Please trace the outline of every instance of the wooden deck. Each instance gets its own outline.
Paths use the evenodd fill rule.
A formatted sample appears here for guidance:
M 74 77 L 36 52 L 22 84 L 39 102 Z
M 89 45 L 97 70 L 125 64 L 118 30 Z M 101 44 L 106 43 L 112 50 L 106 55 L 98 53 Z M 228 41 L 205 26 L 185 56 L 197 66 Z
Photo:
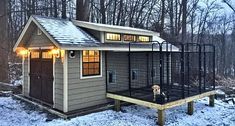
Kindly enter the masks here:
M 188 103 L 188 114 L 191 115 L 193 114 L 193 101 L 199 99 L 206 97 L 208 97 L 210 98 L 209 103 L 210 106 L 214 106 L 214 95 L 216 94 L 215 90 L 206 92 L 196 95 L 192 96 L 182 99 L 165 103 L 166 104 L 159 104 L 147 101 L 134 98 L 133 98 L 126 96 L 119 95 L 111 93 L 106 93 L 106 97 L 109 98 L 114 99 L 115 101 L 115 106 L 116 110 L 120 110 L 120 101 L 124 101 L 126 102 L 135 104 L 148 107 L 150 108 L 157 109 L 158 111 L 158 124 L 160 125 L 164 125 L 164 113 L 165 115 L 164 110 L 174 107 L 182 105 Z

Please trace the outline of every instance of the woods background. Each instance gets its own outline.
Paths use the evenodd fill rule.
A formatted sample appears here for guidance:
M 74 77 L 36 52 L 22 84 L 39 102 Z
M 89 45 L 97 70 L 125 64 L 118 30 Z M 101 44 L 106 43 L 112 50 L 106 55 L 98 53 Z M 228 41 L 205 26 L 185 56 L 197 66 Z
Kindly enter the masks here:
M 126 26 L 147 29 L 160 32 L 161 37 L 173 43 L 175 42 L 192 43 L 213 43 L 216 47 L 216 74 L 225 77 L 235 77 L 235 27 L 234 14 L 228 14 L 225 8 L 233 8 L 232 3 L 231 5 L 232 0 L 220 1 L 222 0 L 143 0 L 0 0 L 0 59 L 0 81 L 9 82 L 12 75 L 17 73 L 11 71 L 12 64 L 20 64 L 21 60 L 15 54 L 12 50 L 15 43 L 30 15 L 40 15 L 59 18 L 74 19 L 93 22 L 107 24 Z M 227 7 L 221 5 L 222 2 L 228 5 Z

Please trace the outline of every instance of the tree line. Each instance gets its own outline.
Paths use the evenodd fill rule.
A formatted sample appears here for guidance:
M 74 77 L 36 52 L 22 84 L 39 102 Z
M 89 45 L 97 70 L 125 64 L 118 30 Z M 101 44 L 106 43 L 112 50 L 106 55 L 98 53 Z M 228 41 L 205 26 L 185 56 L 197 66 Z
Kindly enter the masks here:
M 196 43 L 203 44 L 201 43 L 214 44 L 216 47 L 216 71 L 218 75 L 229 77 L 235 76 L 235 33 L 234 16 L 226 14 L 222 5 L 218 4 L 218 0 L 142 0 L 1 0 L 0 5 L 3 5 L 0 10 L 0 24 L 1 24 L 7 27 L 1 28 L 0 32 L 3 37 L 1 43 L 0 54 L 4 54 L 8 55 L 7 61 L 0 62 L 0 70 L 9 68 L 5 67 L 9 62 L 19 62 L 12 52 L 12 49 L 17 39 L 28 19 L 32 15 L 41 15 L 51 17 L 59 18 L 74 19 L 93 22 L 114 25 L 127 26 L 152 30 L 160 33 L 161 37 L 170 42 Z M 232 1 L 227 0 L 228 3 Z M 2 81 L 4 77 L 0 78 Z

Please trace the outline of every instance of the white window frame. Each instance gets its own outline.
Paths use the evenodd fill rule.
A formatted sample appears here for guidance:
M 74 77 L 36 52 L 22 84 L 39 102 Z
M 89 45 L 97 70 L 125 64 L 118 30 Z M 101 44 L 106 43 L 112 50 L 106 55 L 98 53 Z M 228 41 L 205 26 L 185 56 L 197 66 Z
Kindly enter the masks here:
M 81 50 L 80 53 L 80 79 L 87 79 L 94 78 L 98 78 L 102 77 L 103 68 L 102 67 L 102 51 L 98 51 L 100 52 L 100 75 L 88 76 L 83 76 L 83 67 L 82 63 L 83 65 L 82 61 L 83 63 L 82 58 L 83 58 L 82 54 L 83 50 Z

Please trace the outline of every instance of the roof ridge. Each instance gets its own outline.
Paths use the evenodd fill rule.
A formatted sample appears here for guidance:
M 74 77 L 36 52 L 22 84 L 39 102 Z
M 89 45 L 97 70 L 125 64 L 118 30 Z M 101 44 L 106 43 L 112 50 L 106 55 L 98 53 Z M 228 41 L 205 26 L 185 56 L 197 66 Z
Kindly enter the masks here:
M 31 15 L 32 17 L 36 19 L 37 18 L 43 18 L 56 20 L 67 21 L 71 21 L 68 19 L 58 18 L 52 17 L 41 15 Z

